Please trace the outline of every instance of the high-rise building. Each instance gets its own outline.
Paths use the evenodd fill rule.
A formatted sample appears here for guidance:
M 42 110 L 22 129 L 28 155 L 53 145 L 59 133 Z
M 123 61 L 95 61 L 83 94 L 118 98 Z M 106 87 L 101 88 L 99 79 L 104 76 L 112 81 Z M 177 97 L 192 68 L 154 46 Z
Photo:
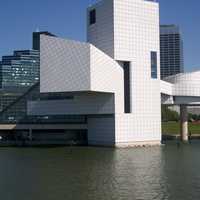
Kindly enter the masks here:
M 27 91 L 32 85 L 39 81 L 39 51 L 35 50 L 21 50 L 19 51 L 14 51 L 13 55 L 8 56 L 4 56 L 2 57 L 2 61 L 0 63 L 0 111 L 2 110 L 11 103 L 17 98 Z
M 161 25 L 160 28 L 160 57 L 161 75 L 161 79 L 165 78 L 166 77 L 180 73 L 184 72 L 184 67 L 183 48 L 183 44 L 182 35 L 180 29 L 177 25 Z
M 32 50 L 20 50 L 14 51 L 13 55 L 5 56 L 2 57 L 2 61 L 0 61 L 0 111 L 2 110 L 15 100 L 22 95 L 32 86 L 38 82 L 39 82 L 40 70 L 40 56 L 39 52 L 40 48 L 40 35 L 56 36 L 46 31 L 41 31 L 43 32 L 33 32 L 32 39 Z

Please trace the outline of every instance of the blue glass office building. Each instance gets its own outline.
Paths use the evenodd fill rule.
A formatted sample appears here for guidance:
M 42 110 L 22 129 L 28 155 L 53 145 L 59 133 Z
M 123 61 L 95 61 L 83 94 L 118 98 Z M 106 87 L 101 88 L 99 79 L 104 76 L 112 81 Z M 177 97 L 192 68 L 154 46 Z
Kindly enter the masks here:
M 40 59 L 38 50 L 25 50 L 21 51 L 14 51 L 13 55 L 8 56 L 4 56 L 2 57 L 2 61 L 0 63 L 0 109 L 1 111 L 7 106 L 11 103 L 17 98 L 23 94 L 33 85 L 37 82 L 39 81 L 39 59 Z

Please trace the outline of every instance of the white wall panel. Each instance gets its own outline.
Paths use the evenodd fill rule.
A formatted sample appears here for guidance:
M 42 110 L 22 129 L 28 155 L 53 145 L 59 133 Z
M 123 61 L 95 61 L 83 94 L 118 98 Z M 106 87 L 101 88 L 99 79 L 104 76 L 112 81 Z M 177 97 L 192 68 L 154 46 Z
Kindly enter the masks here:
M 61 39 L 56 37 L 52 37 L 41 35 L 40 66 L 40 92 L 56 92 L 79 91 L 88 91 L 90 88 L 90 44 L 84 43 L 68 40 Z
M 122 67 L 117 62 L 107 55 L 100 50 L 96 48 L 92 45 L 91 48 L 91 71 L 90 69 L 91 75 L 91 90 L 94 91 L 101 91 L 110 92 L 114 93 L 115 97 L 115 113 L 123 113 L 124 111 L 124 71 Z
M 152 114 L 144 116 L 135 116 L 131 114 L 118 114 L 116 115 L 115 116 L 115 123 L 116 139 L 116 143 L 128 143 L 141 142 L 141 141 L 145 142 L 156 141 L 160 141 L 161 139 L 161 134 L 158 134 L 158 132 L 161 132 L 161 127 L 160 116 L 155 114 L 156 115 L 152 116 Z M 151 116 L 152 118 L 153 116 L 153 120 L 150 120 Z
M 87 32 L 87 41 L 89 42 L 113 58 L 114 56 L 114 26 L 113 19 L 114 15 L 113 8 L 113 0 L 103 0 L 105 1 L 101 1 L 94 5 L 89 7 L 88 9 L 87 20 L 87 27 L 88 25 Z M 96 10 L 96 23 L 91 25 L 89 23 L 89 12 L 95 8 Z

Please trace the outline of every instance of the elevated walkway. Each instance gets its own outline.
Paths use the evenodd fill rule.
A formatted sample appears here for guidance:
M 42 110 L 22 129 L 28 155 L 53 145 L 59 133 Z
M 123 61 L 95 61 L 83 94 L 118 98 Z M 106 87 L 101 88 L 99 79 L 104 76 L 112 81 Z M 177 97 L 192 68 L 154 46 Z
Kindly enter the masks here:
M 162 104 L 173 105 L 183 105 L 181 104 L 193 106 L 194 105 L 200 105 L 200 71 L 195 71 L 197 72 L 183 73 L 168 77 L 163 81 L 161 81 L 161 86 Z

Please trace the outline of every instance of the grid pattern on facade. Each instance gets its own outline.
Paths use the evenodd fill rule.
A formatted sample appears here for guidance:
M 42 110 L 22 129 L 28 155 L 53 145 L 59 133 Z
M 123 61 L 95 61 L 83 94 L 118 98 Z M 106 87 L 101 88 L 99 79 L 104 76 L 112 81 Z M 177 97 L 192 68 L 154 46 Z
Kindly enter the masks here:
M 21 50 L 19 51 L 14 51 L 13 55 L 8 56 L 4 56 L 2 57 L 2 61 L 0 63 L 0 111 L 1 111 L 7 106 L 14 101 L 21 95 L 22 95 L 33 85 L 37 82 L 39 81 L 39 72 L 40 58 L 39 51 L 35 50 Z
M 178 27 L 174 25 L 168 25 L 170 26 L 164 25 L 163 25 L 161 26 L 160 27 L 161 32 L 160 37 L 160 46 L 161 66 L 161 79 L 165 78 L 165 77 L 177 74 L 183 72 L 183 46 L 182 37 L 180 31 Z
M 3 56 L 2 58 L 0 74 L 1 86 L 2 88 L 23 87 L 29 87 L 31 86 L 39 80 L 39 52 L 34 50 L 26 50 L 24 51 L 14 51 L 14 54 L 11 56 Z
M 89 10 L 96 9 L 97 13 L 96 25 L 88 26 L 88 41 L 110 56 L 115 60 L 120 61 L 126 61 L 130 62 L 131 73 L 130 74 L 130 101 L 131 113 L 115 113 L 114 119 L 115 127 L 115 142 L 119 143 L 135 141 L 154 140 L 160 140 L 160 132 L 161 134 L 160 121 L 161 118 L 160 113 L 160 88 L 159 86 L 160 82 L 160 57 L 159 24 L 159 6 L 157 2 L 138 0 L 127 0 L 117 1 L 113 0 L 107 1 L 105 0 L 90 7 Z M 151 78 L 151 59 L 150 52 L 157 52 L 157 69 L 155 69 L 156 64 L 154 61 L 154 71 L 153 76 L 159 78 Z M 101 127 L 101 123 L 96 120 L 95 122 L 97 127 Z M 96 128 L 92 131 L 95 135 Z

